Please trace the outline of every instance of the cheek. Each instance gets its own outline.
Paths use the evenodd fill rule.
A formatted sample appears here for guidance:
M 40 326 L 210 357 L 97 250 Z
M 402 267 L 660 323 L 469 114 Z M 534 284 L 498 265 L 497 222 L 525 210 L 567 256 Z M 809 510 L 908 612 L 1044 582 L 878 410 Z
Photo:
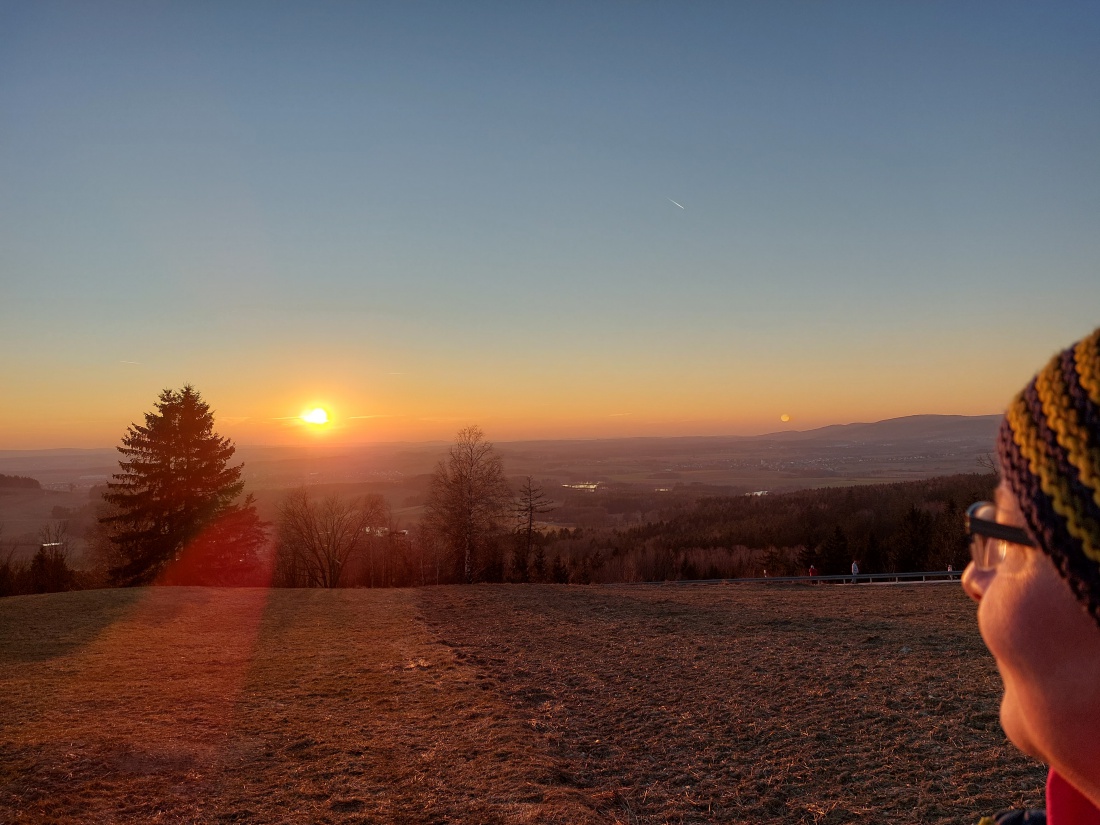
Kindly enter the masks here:
M 988 592 L 979 607 L 979 625 L 983 639 L 994 657 L 1004 685 L 1004 691 L 1000 711 L 1001 725 L 1009 739 L 1022 751 L 1042 759 L 1044 755 L 1036 739 L 1042 740 L 1041 731 L 1032 730 L 1048 715 L 1043 707 L 1044 687 L 1044 641 L 1042 632 L 1026 619 L 1027 614 L 1017 594 Z
M 1043 615 L 1044 604 L 1035 582 L 1025 577 L 1000 575 L 990 585 L 979 605 L 978 616 L 979 628 L 984 641 L 996 660 L 1003 675 L 1012 679 L 1030 682 L 1040 681 L 1051 664 L 1051 628 Z
M 1080 608 L 1067 586 L 1051 569 L 1050 575 L 1006 576 L 993 584 L 979 606 L 979 625 L 984 640 L 995 658 L 1006 689 L 1001 709 L 1002 726 L 1010 739 L 1022 750 L 1046 761 L 1060 761 L 1058 754 L 1077 760 L 1064 750 L 1077 750 L 1074 740 L 1088 727 L 1090 742 L 1098 732 L 1096 721 L 1100 705 L 1100 633 L 1093 620 Z

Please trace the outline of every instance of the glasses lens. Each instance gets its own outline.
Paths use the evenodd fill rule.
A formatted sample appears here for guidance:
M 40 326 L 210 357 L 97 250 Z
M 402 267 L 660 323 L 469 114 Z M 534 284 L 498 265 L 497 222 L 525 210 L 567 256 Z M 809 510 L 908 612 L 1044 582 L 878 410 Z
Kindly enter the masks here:
M 977 568 L 987 570 L 994 569 L 1004 561 L 1007 553 L 1008 544 L 1005 540 L 979 535 L 975 535 L 972 540 L 971 547 L 972 558 Z
M 1006 551 L 1006 544 L 1003 540 L 995 539 L 977 532 L 972 532 L 970 546 L 973 562 L 977 568 L 985 570 L 993 569 L 1004 559 Z M 984 502 L 969 513 L 974 519 L 984 521 L 996 521 L 997 510 L 996 505 L 990 502 Z
M 986 502 L 973 513 L 977 518 L 988 521 L 996 521 L 997 510 L 996 505 L 991 502 Z

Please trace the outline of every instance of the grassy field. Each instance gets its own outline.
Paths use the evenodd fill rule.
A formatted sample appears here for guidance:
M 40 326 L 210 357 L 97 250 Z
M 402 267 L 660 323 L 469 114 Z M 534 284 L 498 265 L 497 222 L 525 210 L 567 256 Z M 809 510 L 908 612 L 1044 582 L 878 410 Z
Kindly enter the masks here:
M 1044 770 L 1008 746 L 996 720 L 1000 683 L 974 626 L 973 609 L 957 586 L 763 587 L 570 587 L 546 585 L 331 592 L 159 588 L 0 599 L 0 822 L 702 823 L 715 821 L 797 823 L 888 822 L 967 823 L 1004 806 L 1041 803 Z

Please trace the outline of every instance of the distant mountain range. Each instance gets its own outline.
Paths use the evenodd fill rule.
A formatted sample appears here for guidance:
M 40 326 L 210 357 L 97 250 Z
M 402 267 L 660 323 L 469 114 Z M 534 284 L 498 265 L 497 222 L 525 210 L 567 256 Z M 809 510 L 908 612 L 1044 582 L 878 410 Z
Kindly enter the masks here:
M 827 426 L 810 430 L 778 432 L 757 436 L 756 439 L 794 441 L 816 440 L 854 442 L 897 440 L 945 440 L 990 439 L 991 445 L 1001 419 L 1002 415 L 971 416 L 951 415 L 912 415 L 868 423 L 856 423 Z

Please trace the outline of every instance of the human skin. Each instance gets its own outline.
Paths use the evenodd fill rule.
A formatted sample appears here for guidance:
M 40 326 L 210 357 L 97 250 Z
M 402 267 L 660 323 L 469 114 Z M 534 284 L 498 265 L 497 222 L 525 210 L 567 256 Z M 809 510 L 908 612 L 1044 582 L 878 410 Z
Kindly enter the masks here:
M 978 603 L 977 617 L 982 638 L 993 655 L 1005 688 L 1000 711 L 1001 724 L 1009 739 L 1023 751 L 1047 763 L 1100 808 L 1100 627 L 1080 604 L 1050 558 L 1042 550 L 1009 543 L 1005 559 L 995 570 L 979 570 L 969 563 L 962 577 L 963 590 Z M 1025 526 L 1017 501 L 1003 482 L 996 493 L 997 521 L 1016 526 Z

